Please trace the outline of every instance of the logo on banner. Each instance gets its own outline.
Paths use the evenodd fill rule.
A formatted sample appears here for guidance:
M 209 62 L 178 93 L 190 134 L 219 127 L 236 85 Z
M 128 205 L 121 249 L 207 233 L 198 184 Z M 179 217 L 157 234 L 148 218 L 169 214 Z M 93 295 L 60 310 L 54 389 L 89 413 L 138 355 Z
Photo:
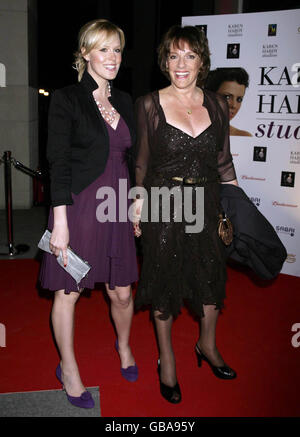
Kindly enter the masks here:
M 295 183 L 295 172 L 290 172 L 282 171 L 281 176 L 281 186 L 288 187 L 294 187 Z
M 250 197 L 250 200 L 258 207 L 260 206 L 261 200 L 259 197 Z
M 205 34 L 206 37 L 207 35 L 207 25 L 196 25 L 197 28 Z
M 277 57 L 278 51 L 278 45 L 276 44 L 263 44 L 262 49 L 262 57 Z
M 243 35 L 243 24 L 229 24 L 228 27 L 228 37 L 233 37 L 237 36 L 238 37 Z
M 267 151 L 267 147 L 254 147 L 253 157 L 253 161 L 264 162 L 266 162 Z
M 287 254 L 287 258 L 286 258 L 285 262 L 290 263 L 295 263 L 296 261 L 296 254 Z
M 268 27 L 268 36 L 276 36 L 277 30 L 277 24 L 269 24 Z
M 227 59 L 238 58 L 239 58 L 240 50 L 240 44 L 238 43 L 234 44 L 227 44 Z
M 276 201 L 278 200 L 273 200 L 275 201 L 272 201 L 272 205 L 275 206 L 289 207 L 293 208 L 297 208 L 299 206 L 296 204 L 289 204 L 281 202 Z
M 279 139 L 288 139 L 292 137 L 299 141 L 300 137 L 300 125 L 296 126 L 288 124 L 288 119 L 283 118 L 287 114 L 290 116 L 294 114 L 299 116 L 300 112 L 300 95 L 297 94 L 294 100 L 289 92 L 300 85 L 299 81 L 300 69 L 300 62 L 292 65 L 291 71 L 296 73 L 291 76 L 290 67 L 286 66 L 284 68 L 275 66 L 264 67 L 259 67 L 260 71 L 260 80 L 259 85 L 265 88 L 258 93 L 258 110 L 255 112 L 263 114 L 265 113 L 274 114 L 274 121 L 270 117 L 268 124 L 262 123 L 257 126 L 256 138 L 260 138 L 266 135 L 269 138 L 275 137 Z M 274 86 L 283 88 L 276 88 L 278 92 L 274 90 Z M 278 118 L 280 122 L 277 123 Z
M 292 237 L 294 237 L 295 233 L 295 228 L 281 225 L 277 225 L 275 228 L 277 233 L 278 233 L 291 236 Z
M 290 154 L 290 164 L 300 164 L 300 151 L 291 151 Z
M 266 181 L 266 178 L 255 177 L 253 176 L 242 175 L 241 178 L 241 179 L 246 180 L 251 180 L 262 181 Z

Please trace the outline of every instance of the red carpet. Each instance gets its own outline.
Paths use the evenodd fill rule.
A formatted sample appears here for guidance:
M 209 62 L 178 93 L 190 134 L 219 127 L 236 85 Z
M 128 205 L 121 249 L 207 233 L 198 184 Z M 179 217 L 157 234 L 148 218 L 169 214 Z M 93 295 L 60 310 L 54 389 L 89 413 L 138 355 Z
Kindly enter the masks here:
M 155 417 L 293 417 L 300 416 L 299 391 L 300 347 L 294 348 L 290 342 L 294 334 L 291 330 L 293 323 L 300 323 L 300 279 L 282 274 L 273 282 L 254 281 L 241 269 L 237 270 L 229 267 L 226 306 L 218 322 L 217 343 L 224 358 L 239 374 L 235 381 L 217 380 L 205 362 L 201 369 L 197 369 L 194 347 L 198 332 L 197 323 L 185 309 L 175 323 L 173 329 L 178 378 L 181 385 L 183 399 L 180 405 L 170 405 L 160 395 L 156 370 L 157 350 L 151 322 L 147 311 L 136 314 L 133 321 L 131 343 L 140 371 L 140 379 L 135 383 L 129 383 L 122 379 L 119 368 L 120 364 L 114 348 L 114 331 L 110 321 L 108 305 L 100 289 L 81 297 L 76 309 L 76 352 L 83 381 L 86 386 L 99 386 L 102 415 L 108 417 L 144 416 Z M 37 292 L 36 286 L 39 264 L 33 260 L 9 260 L 0 262 L 1 285 L 0 294 L 0 322 L 6 326 L 6 347 L 0 347 L 0 393 L 55 389 L 60 388 L 54 373 L 58 358 L 49 327 L 49 319 L 51 307 L 51 294 Z

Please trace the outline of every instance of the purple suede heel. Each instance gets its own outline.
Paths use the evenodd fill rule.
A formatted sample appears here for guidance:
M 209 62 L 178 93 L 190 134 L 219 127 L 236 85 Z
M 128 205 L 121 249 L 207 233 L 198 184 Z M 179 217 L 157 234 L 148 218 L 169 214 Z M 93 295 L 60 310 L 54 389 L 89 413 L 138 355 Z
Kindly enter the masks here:
M 91 392 L 85 391 L 83 392 L 80 397 L 75 397 L 69 396 L 65 389 L 65 391 L 66 395 L 69 402 L 73 405 L 80 408 L 93 408 L 95 405 L 94 401 L 90 393 Z M 64 390 L 64 386 L 62 381 L 61 372 L 61 367 L 59 363 L 56 369 L 56 376 L 59 381 L 62 385 Z
M 121 374 L 124 378 L 125 379 L 130 382 L 135 382 L 138 378 L 138 368 L 136 364 L 134 366 L 130 366 L 126 368 L 122 368 L 121 366 Z M 119 349 L 118 340 L 116 340 L 115 345 L 115 347 L 118 353 L 119 353 Z

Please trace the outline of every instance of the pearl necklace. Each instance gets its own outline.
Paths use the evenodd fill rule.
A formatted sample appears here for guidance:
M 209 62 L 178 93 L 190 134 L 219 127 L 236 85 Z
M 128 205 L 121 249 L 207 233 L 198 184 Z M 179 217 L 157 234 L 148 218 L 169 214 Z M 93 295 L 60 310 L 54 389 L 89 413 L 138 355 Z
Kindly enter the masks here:
M 103 118 L 111 125 L 112 125 L 115 120 L 117 112 L 115 108 L 112 105 L 110 111 L 105 108 L 98 100 L 94 99 L 98 107 Z

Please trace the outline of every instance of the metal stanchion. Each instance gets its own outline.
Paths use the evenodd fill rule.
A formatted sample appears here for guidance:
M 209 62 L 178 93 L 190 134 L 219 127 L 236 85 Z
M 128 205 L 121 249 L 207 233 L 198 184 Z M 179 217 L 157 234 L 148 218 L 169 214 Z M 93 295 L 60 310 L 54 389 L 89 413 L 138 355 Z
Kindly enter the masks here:
M 11 166 L 11 151 L 5 151 L 3 157 L 3 159 L 5 168 L 4 172 L 5 186 L 5 190 L 6 212 L 7 226 L 8 248 L 8 255 L 13 256 L 16 252 L 13 243 L 13 232 L 12 209 L 12 189 Z
M 37 172 L 30 169 L 14 159 L 11 155 L 11 151 L 5 151 L 2 158 L 0 158 L 0 164 L 4 162 L 4 175 L 5 195 L 5 199 L 7 230 L 7 235 L 8 241 L 7 248 L 7 252 L 3 253 L 0 253 L 0 255 L 5 255 L 14 256 L 26 252 L 31 248 L 25 244 L 21 244 L 14 246 L 13 232 L 13 228 L 12 187 L 12 179 L 11 164 L 13 163 L 16 169 L 20 170 L 27 174 L 31 176 L 36 176 L 41 177 L 41 173 L 37 171 Z

